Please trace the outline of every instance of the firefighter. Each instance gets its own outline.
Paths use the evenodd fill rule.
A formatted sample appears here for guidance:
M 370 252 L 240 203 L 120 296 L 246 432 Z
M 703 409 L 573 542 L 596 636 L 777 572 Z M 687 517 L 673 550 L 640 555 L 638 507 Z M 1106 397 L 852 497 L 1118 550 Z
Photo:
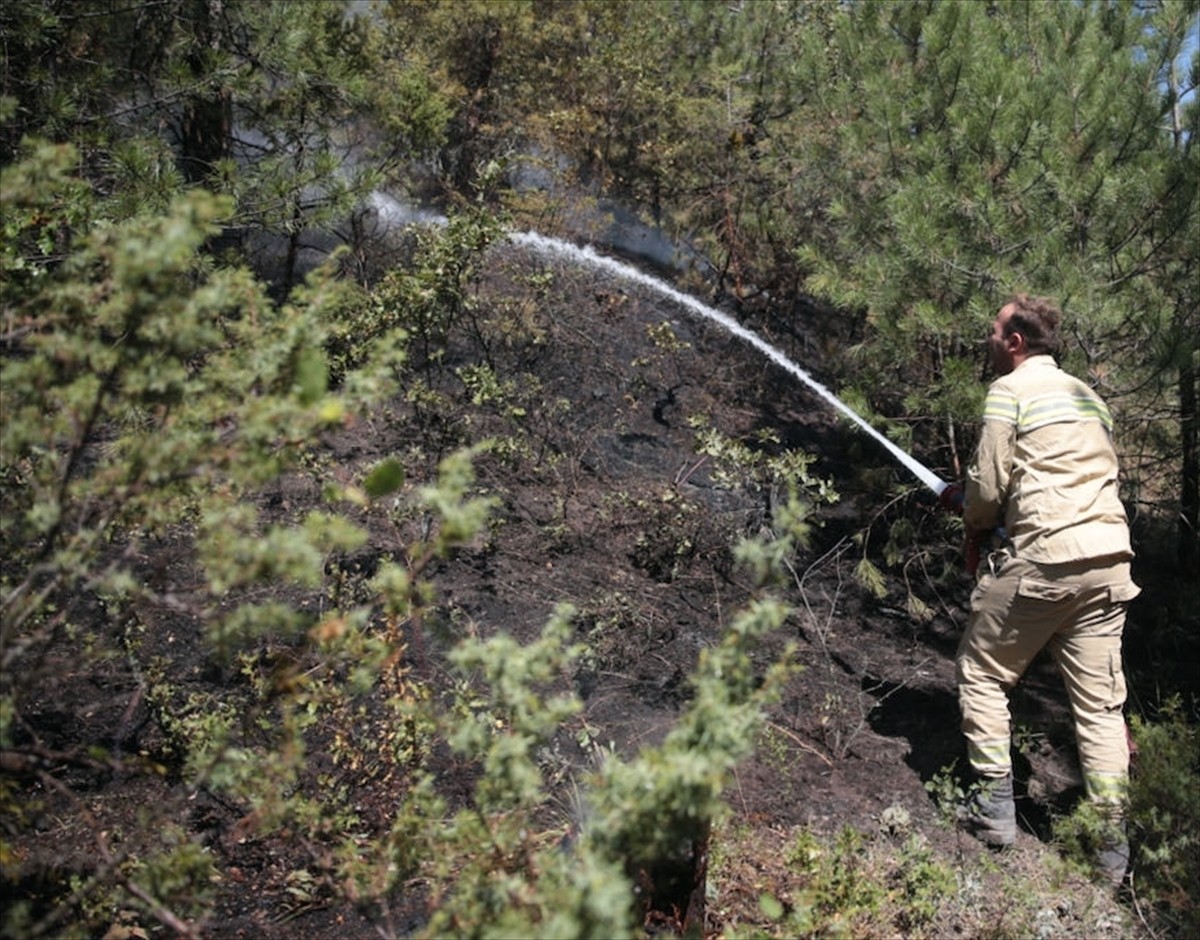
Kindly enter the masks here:
M 963 488 L 950 487 L 942 496 L 946 506 L 961 500 L 968 562 L 977 577 L 967 626 L 956 657 L 958 693 L 970 764 L 979 784 L 959 812 L 960 826 L 992 846 L 1007 846 L 1016 839 L 1008 693 L 1041 650 L 1048 647 L 1061 671 L 1071 705 L 1086 795 L 1101 812 L 1104 824 L 1095 859 L 1101 873 L 1116 886 L 1125 878 L 1130 853 L 1123 824 L 1130 758 L 1123 711 L 1126 695 L 1121 648 L 1127 605 L 1140 592 L 1129 572 L 1133 555 L 1126 513 L 1118 495 L 1118 467 L 1109 408 L 1087 385 L 1061 370 L 1055 362 L 1062 313 L 1050 300 L 1021 294 L 1000 307 L 988 339 L 990 364 L 997 377 L 988 388 L 979 443 Z M 980 557 L 980 546 L 1000 527 L 1006 535 L 1002 544 Z

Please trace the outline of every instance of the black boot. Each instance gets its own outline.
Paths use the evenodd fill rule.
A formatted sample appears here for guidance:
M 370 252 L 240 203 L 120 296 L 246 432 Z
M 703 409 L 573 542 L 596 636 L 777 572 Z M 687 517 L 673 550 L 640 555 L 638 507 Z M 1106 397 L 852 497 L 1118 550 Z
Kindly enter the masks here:
M 1012 845 L 1016 840 L 1017 828 L 1012 776 L 1010 772 L 1002 778 L 981 778 L 977 789 L 958 809 L 957 818 L 959 827 L 991 846 L 1000 847 Z
M 1124 880 L 1128 869 L 1130 858 L 1130 846 L 1127 838 L 1124 819 L 1114 815 L 1102 822 L 1103 828 L 1094 850 L 1093 860 L 1100 877 L 1114 888 L 1120 887 Z

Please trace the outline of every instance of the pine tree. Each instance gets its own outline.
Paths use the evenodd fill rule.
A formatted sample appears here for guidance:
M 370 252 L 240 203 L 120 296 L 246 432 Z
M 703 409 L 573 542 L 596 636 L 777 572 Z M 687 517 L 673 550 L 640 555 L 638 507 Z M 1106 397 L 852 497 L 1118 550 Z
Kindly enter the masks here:
M 401 162 L 438 137 L 445 120 L 428 87 L 384 66 L 385 54 L 374 21 L 337 2 L 170 0 L 149 5 L 90 0 L 64 4 L 43 0 L 17 0 L 5 6 L 4 95 L 13 103 L 2 141 L 6 159 L 14 157 L 23 135 L 74 144 L 87 175 L 111 200 L 104 212 L 123 219 L 150 207 L 161 211 L 183 187 L 200 187 L 234 197 L 234 209 L 222 226 L 230 236 L 254 231 L 256 246 L 268 245 L 260 269 L 271 271 L 284 294 L 295 284 L 302 269 L 323 258 L 337 238 L 353 234 L 345 224 Z M 393 114 L 398 101 L 413 119 L 381 119 L 382 108 Z M 301 255 L 312 248 L 307 265 Z
M 835 81 L 810 87 L 809 124 L 830 129 L 816 139 L 823 159 L 807 161 L 830 198 L 827 227 L 801 250 L 813 292 L 861 313 L 867 333 L 857 361 L 861 395 L 882 410 L 941 420 L 948 429 L 975 418 L 973 396 L 963 392 L 980 368 L 979 340 L 1004 296 L 1019 289 L 1058 297 L 1071 323 L 1072 344 L 1065 363 L 1111 399 L 1131 436 L 1158 388 L 1175 380 L 1183 335 L 1169 326 L 1185 305 L 1176 274 L 1195 269 L 1197 212 L 1193 155 L 1164 129 L 1173 105 L 1162 81 L 1194 19 L 1195 4 L 924 4 L 901 2 L 852 6 L 839 21 Z M 1166 497 L 1165 482 L 1134 461 L 1129 467 L 1130 498 L 1156 501 Z M 957 445 L 945 462 L 955 464 L 963 454 Z M 1177 422 L 1187 415 L 1180 402 L 1174 409 Z M 1141 449 L 1126 436 L 1126 451 Z

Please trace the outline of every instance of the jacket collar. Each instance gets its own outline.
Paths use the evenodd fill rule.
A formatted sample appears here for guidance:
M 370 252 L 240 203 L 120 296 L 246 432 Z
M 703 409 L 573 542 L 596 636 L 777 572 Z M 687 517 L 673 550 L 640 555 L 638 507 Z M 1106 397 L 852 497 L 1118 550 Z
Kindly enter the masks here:
M 1052 367 L 1057 368 L 1057 363 L 1052 355 L 1048 354 L 1036 354 L 1027 358 L 1014 368 L 1014 372 L 1031 367 Z

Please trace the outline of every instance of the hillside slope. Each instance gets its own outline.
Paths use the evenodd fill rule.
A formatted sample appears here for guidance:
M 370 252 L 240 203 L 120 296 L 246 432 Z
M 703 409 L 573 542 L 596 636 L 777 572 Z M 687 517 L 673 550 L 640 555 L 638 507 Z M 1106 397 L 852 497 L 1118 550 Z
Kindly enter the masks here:
M 797 668 L 770 714 L 755 755 L 737 770 L 708 860 L 705 936 L 791 936 L 799 924 L 838 935 L 1128 937 L 1142 933 L 1129 909 L 1063 862 L 1050 839 L 1050 816 L 1067 810 L 1080 793 L 1069 720 L 1060 687 L 1048 664 L 1040 661 L 1013 702 L 1023 734 L 1019 789 L 1022 831 L 1016 848 L 995 854 L 949 827 L 934 795 L 954 786 L 962 763 L 952 663 L 968 586 L 956 570 L 950 525 L 913 492 L 897 497 L 894 484 L 912 485 L 877 446 L 840 422 L 811 392 L 752 350 L 641 286 L 536 259 L 512 246 L 494 248 L 446 354 L 423 371 L 430 394 L 395 401 L 313 446 L 312 468 L 262 495 L 262 509 L 275 520 L 298 519 L 320 505 L 325 482 L 357 479 L 384 457 L 398 458 L 412 483 L 433 479 L 438 459 L 485 436 L 500 442 L 476 459 L 477 487 L 498 501 L 487 535 L 430 568 L 433 611 L 409 650 L 413 675 L 435 691 L 449 682 L 444 653 L 457 637 L 506 633 L 528 642 L 562 601 L 575 606 L 574 630 L 588 651 L 569 679 L 584 708 L 545 759 L 550 777 L 568 788 L 594 766 L 597 745 L 627 753 L 660 740 L 688 699 L 691 667 L 752 593 L 730 546 L 769 527 L 780 492 L 761 472 L 700 453 L 696 428 L 705 426 L 761 455 L 803 452 L 813 456 L 810 475 L 830 482 L 841 498 L 814 506 L 809 544 L 777 590 L 794 610 L 783 631 L 761 649 L 763 669 L 791 643 Z M 425 917 L 421 885 L 396 898 L 389 918 L 342 900 L 302 834 L 260 833 L 241 808 L 187 787 L 177 775 L 114 778 L 80 767 L 69 780 L 84 799 L 39 790 L 40 817 L 33 829 L 12 839 L 31 897 L 85 866 L 84 832 L 97 827 L 131 840 L 156 838 L 138 828 L 140 808 L 175 800 L 184 830 L 202 835 L 218 866 L 217 913 L 202 933 L 215 938 L 360 937 L 418 932 Z M 169 750 L 162 714 L 143 701 L 128 663 L 83 664 L 65 649 L 54 686 L 28 717 L 49 748 L 108 741 L 152 755 Z M 249 670 L 215 660 L 185 613 L 165 607 L 140 611 L 142 660 L 158 662 L 177 692 L 237 700 L 247 692 Z M 334 603 L 421 529 L 421 518 L 372 519 L 369 543 L 329 565 L 330 581 L 308 603 Z M 312 774 L 346 787 L 366 829 L 384 826 L 398 795 L 388 774 L 353 773 L 313 747 Z M 866 555 L 876 563 L 896 519 L 928 550 L 912 552 L 870 592 L 854 574 Z M 181 585 L 197 580 L 186 531 L 146 556 L 146 570 Z M 446 759 L 439 782 L 451 800 L 464 799 L 472 773 Z M 267 638 L 259 660 L 277 667 L 289 654 Z M 561 817 L 545 821 L 547 834 L 570 830 L 573 820 L 567 799 Z

